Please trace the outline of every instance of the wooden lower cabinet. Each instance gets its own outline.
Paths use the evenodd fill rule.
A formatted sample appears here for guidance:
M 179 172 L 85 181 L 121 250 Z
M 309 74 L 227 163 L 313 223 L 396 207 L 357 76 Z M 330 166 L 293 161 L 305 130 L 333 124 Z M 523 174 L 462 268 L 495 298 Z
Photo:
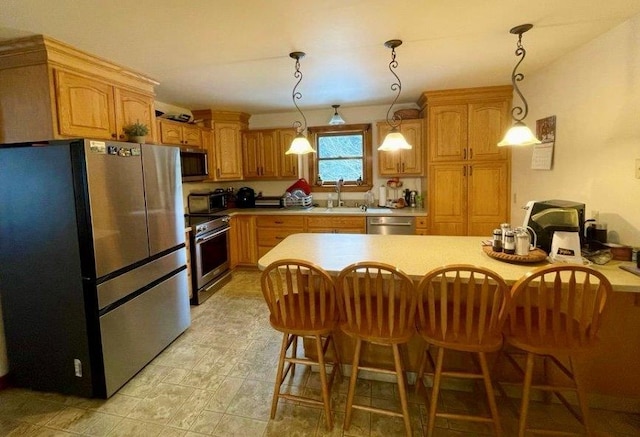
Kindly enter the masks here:
M 306 219 L 307 232 L 316 233 L 341 233 L 362 234 L 366 233 L 366 221 L 365 217 L 353 217 L 339 216 L 307 216 Z
M 415 234 L 418 235 L 428 235 L 428 217 L 426 216 L 417 216 L 416 218 L 415 216 L 416 223 L 416 227 Z
M 434 164 L 429 166 L 429 187 L 438 187 L 430 191 L 429 202 L 430 234 L 437 235 L 475 235 L 489 237 L 493 229 L 502 223 L 508 221 L 509 179 L 509 162 L 477 162 L 473 164 L 452 163 L 448 164 Z
M 304 232 L 304 216 L 300 215 L 260 215 L 256 217 L 257 247 L 258 259 L 268 252 L 272 248 L 289 235 Z
M 230 231 L 229 235 L 230 245 L 230 267 L 233 268 L 240 265 L 255 266 L 258 260 L 257 244 L 256 235 L 255 216 L 247 215 L 235 215 L 230 218 Z

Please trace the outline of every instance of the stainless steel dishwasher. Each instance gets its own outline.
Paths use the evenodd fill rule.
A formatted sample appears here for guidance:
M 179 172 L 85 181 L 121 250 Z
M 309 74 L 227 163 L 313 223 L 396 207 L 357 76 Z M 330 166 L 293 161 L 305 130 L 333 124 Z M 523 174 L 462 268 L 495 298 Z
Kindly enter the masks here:
M 401 235 L 415 235 L 415 217 L 403 216 L 371 216 L 367 218 L 367 234 Z

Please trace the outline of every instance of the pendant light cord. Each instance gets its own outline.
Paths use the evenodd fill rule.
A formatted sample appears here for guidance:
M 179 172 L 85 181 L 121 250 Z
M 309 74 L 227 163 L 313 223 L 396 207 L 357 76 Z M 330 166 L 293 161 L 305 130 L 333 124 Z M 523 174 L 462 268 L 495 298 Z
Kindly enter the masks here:
M 516 56 L 520 57 L 512 72 L 512 84 L 515 91 L 522 101 L 524 107 L 518 106 L 513 107 L 511 111 L 512 117 L 516 122 L 522 122 L 526 117 L 528 113 L 528 105 L 526 100 L 516 83 L 524 79 L 524 73 L 516 73 L 517 69 L 523 61 L 526 55 L 526 51 L 521 42 L 522 38 L 522 31 L 518 35 L 517 48 L 515 52 Z
M 390 87 L 392 91 L 398 91 L 394 99 L 387 112 L 386 120 L 389 126 L 393 129 L 398 128 L 402 121 L 401 117 L 395 114 L 390 117 L 390 114 L 393 106 L 397 101 L 401 93 L 402 88 L 400 79 L 394 70 L 398 67 L 398 63 L 396 60 L 396 55 L 395 48 L 402 43 L 398 40 L 392 40 L 384 44 L 392 49 L 392 57 L 388 67 L 390 72 L 394 75 L 397 81 L 393 83 Z
M 302 81 L 303 75 L 300 69 L 300 58 L 304 56 L 304 53 L 300 52 L 294 52 L 289 55 L 296 60 L 295 64 L 295 68 L 294 77 L 299 79 L 298 80 L 292 91 L 292 99 L 294 104 L 296 108 L 300 113 L 302 117 L 304 124 L 297 120 L 293 124 L 293 126 L 296 130 L 298 134 L 305 131 L 307 127 L 307 122 L 306 118 L 301 110 L 298 105 L 296 101 L 302 98 L 302 93 L 296 90 Z

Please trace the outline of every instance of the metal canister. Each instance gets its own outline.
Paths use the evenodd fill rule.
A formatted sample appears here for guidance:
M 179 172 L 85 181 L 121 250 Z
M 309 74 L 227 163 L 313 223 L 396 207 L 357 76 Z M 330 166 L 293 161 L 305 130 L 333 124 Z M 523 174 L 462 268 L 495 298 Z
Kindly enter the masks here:
M 515 254 L 517 255 L 528 256 L 530 250 L 531 238 L 528 231 L 524 227 L 520 227 L 515 229 Z
M 492 246 L 492 250 L 495 252 L 502 252 L 503 248 L 502 243 L 502 229 L 498 228 L 497 228 L 493 230 Z
M 511 230 L 506 230 L 503 245 L 503 252 L 506 254 L 515 254 L 515 236 L 513 231 Z

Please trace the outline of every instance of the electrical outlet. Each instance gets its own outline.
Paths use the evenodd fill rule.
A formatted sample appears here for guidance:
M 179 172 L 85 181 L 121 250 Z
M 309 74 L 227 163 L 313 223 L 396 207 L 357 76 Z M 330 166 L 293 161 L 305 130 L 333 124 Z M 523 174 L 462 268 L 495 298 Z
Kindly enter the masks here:
M 74 372 L 76 377 L 82 377 L 82 364 L 80 360 L 78 359 L 74 359 Z
M 636 179 L 640 179 L 640 159 L 636 159 L 635 162 L 635 175 Z

